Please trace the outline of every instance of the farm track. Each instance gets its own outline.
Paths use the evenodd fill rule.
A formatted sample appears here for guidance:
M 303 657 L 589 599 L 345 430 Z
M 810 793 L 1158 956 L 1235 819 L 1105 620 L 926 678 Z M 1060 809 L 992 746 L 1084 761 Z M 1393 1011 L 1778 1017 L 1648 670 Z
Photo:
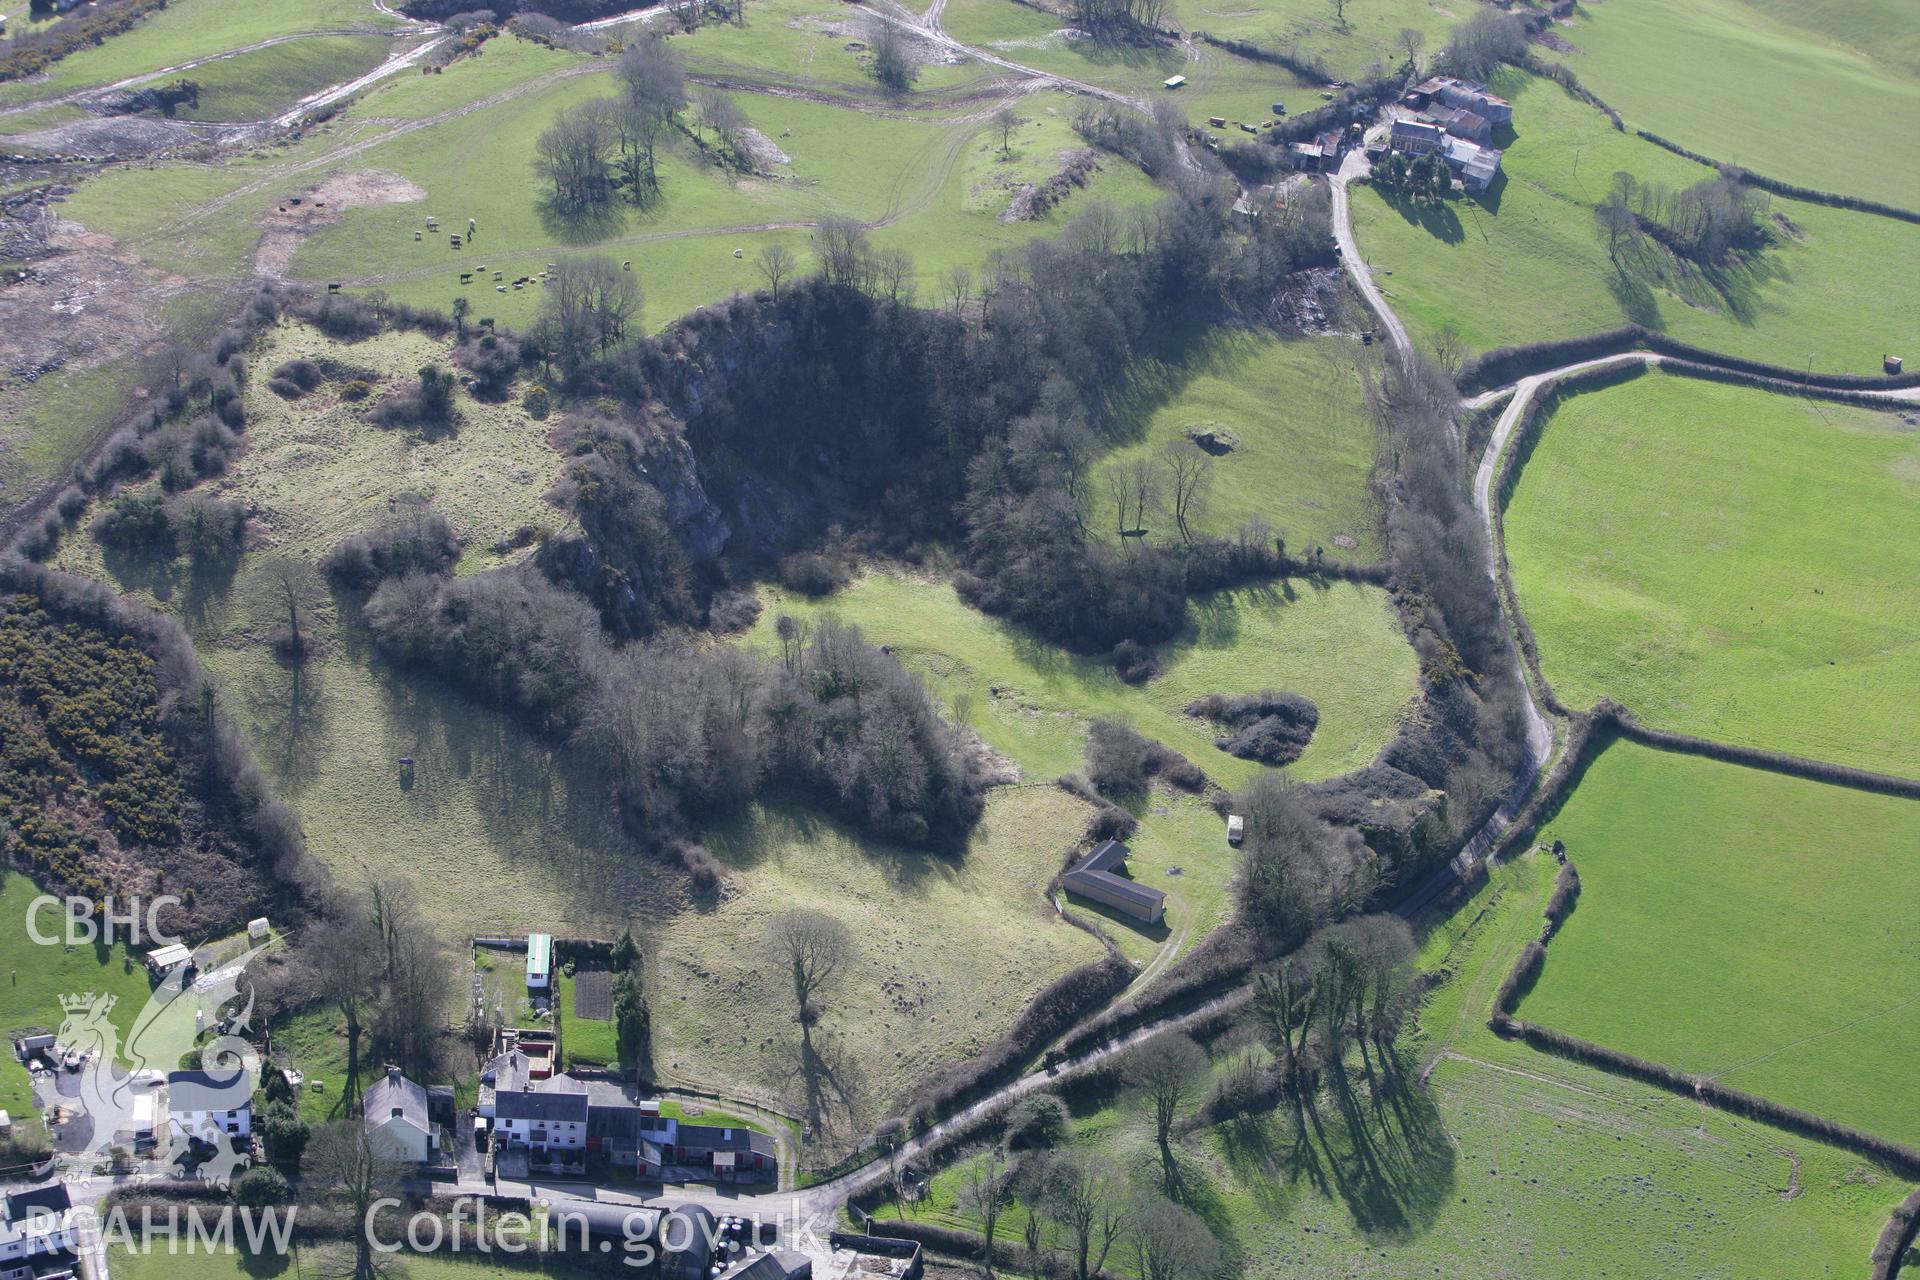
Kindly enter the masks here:
M 405 38 L 406 32 L 370 26 L 355 26 L 291 33 L 268 38 L 243 46 L 179 63 L 103 85 L 74 90 L 59 96 L 0 107 L 0 118 L 63 106 L 79 105 L 174 75 L 237 57 L 294 42 L 319 37 L 376 36 Z

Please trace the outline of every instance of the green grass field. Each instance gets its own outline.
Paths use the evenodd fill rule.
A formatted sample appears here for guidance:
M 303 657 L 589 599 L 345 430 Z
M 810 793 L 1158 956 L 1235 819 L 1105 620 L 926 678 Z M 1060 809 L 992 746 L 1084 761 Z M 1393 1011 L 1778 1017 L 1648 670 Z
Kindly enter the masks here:
M 0 504 L 10 509 L 65 472 L 118 417 L 144 380 L 138 351 L 99 361 L 80 358 L 38 379 L 29 387 L 18 383 L 0 390 Z M 169 336 L 181 341 L 201 344 L 210 339 L 238 301 L 230 292 L 211 288 L 182 291 L 158 303 L 151 314 Z
M 871 105 L 911 109 L 963 86 L 973 87 L 1002 74 L 1001 70 L 943 50 L 937 60 L 921 61 L 912 90 L 902 95 L 888 95 L 873 75 L 866 46 L 872 41 L 872 22 L 855 9 L 819 0 L 754 0 L 737 23 L 709 23 L 676 41 L 693 71 L 758 84 L 805 84 L 808 88 L 872 99 Z
M 1297 112 L 1320 104 L 1317 92 L 1283 66 L 1255 62 L 1200 43 L 1183 46 L 1169 42 L 1152 47 L 1116 46 L 1063 35 L 1069 24 L 1047 12 L 1009 0 L 955 0 L 943 10 L 942 27 L 956 38 L 1025 66 L 1146 100 L 1168 96 L 1183 108 L 1188 119 L 1196 124 L 1215 114 L 1256 125 L 1272 118 L 1272 102 L 1281 101 Z M 1175 73 L 1187 77 L 1187 85 L 1170 94 L 1162 82 Z
M 191 1253 L 184 1237 L 172 1253 L 165 1236 L 157 1236 L 144 1252 L 117 1244 L 109 1249 L 108 1265 L 114 1280 L 258 1280 L 262 1277 L 280 1276 L 295 1280 L 331 1274 L 338 1261 L 312 1246 L 294 1246 L 289 1257 L 265 1256 L 258 1259 L 233 1252 L 215 1252 L 203 1244 Z M 398 1273 L 410 1280 L 519 1280 L 530 1277 L 548 1280 L 584 1280 L 601 1272 L 538 1263 L 525 1256 L 504 1261 L 475 1251 L 471 1225 L 466 1231 L 467 1252 L 419 1255 L 410 1251 L 392 1256 Z M 135 1233 L 140 1229 L 137 1216 L 130 1222 Z M 404 1239 L 404 1221 L 396 1231 Z
M 0 1034 L 8 1042 L 0 1056 L 0 1109 L 9 1112 L 18 1141 L 41 1129 L 28 1072 L 11 1050 L 12 1037 L 25 1030 L 56 1032 L 64 1019 L 61 997 L 91 993 L 110 995 L 116 1000 L 108 1018 L 124 1037 L 148 1001 L 152 990 L 144 966 L 126 945 L 40 945 L 28 934 L 28 908 L 43 892 L 24 875 L 8 872 L 0 882 L 0 968 L 7 968 L 10 980 L 0 988 Z M 40 910 L 35 925 L 43 937 L 64 937 L 64 908 L 58 905 Z
M 1427 938 L 1421 966 L 1444 976 L 1401 1047 L 1410 1076 L 1422 1061 L 1436 1061 L 1428 1087 L 1371 1100 L 1356 1061 L 1351 1106 L 1326 1093 L 1302 1132 L 1286 1108 L 1199 1130 L 1174 1144 L 1183 1197 L 1252 1276 L 1400 1277 L 1459 1274 L 1462 1258 L 1472 1257 L 1473 1274 L 1510 1280 L 1607 1275 L 1853 1276 L 1906 1183 L 1847 1154 L 1497 1039 L 1483 1025 L 1492 993 L 1526 939 L 1536 933 L 1554 868 L 1545 858 L 1499 868 L 1476 896 Z M 1140 1186 L 1158 1185 L 1162 1171 L 1147 1104 L 1120 1096 L 1075 1104 L 1072 1144 L 1103 1154 Z M 938 1225 L 973 1226 L 955 1205 L 959 1167 L 939 1172 L 925 1201 L 880 1212 Z M 1003 1238 L 1017 1235 L 1025 1210 L 1016 1204 L 1002 1217 Z M 1223 1047 L 1215 1068 L 1231 1053 L 1263 1057 L 1264 1048 Z
M 1335 558 L 1370 562 L 1383 554 L 1368 478 L 1375 456 L 1375 426 L 1365 404 L 1357 364 L 1362 349 L 1350 340 L 1282 338 L 1221 330 L 1183 363 L 1152 366 L 1140 375 L 1141 398 L 1152 403 L 1129 432 L 1136 439 L 1115 450 L 1107 460 L 1118 464 L 1154 456 L 1169 446 L 1198 451 L 1190 436 L 1195 432 L 1228 432 L 1239 444 L 1213 461 L 1210 491 L 1198 528 L 1227 537 L 1248 519 L 1266 519 L 1297 554 L 1318 544 Z
M 324 1005 L 281 1019 L 271 1026 L 272 1066 L 299 1071 L 304 1079 L 296 1100 L 300 1117 L 315 1126 L 346 1116 L 350 1104 L 357 1100 L 347 1092 L 347 1050 L 343 1024 L 336 1009 Z M 363 1060 L 360 1065 L 362 1085 L 371 1081 L 367 1073 L 377 1068 Z M 364 1040 L 361 1053 L 367 1052 Z
M 1317 57 L 1332 75 L 1347 78 L 1360 77 L 1376 59 L 1390 69 L 1402 65 L 1406 56 L 1398 37 L 1402 29 L 1416 29 L 1424 39 L 1424 56 L 1429 57 L 1441 47 L 1453 22 L 1470 14 L 1470 8 L 1451 8 L 1435 0 L 1367 0 L 1347 5 L 1344 23 L 1337 16 L 1329 0 L 1178 0 L 1172 11 L 1186 30 L 1249 42 L 1269 51 Z
M 1640 273 L 1624 277 L 1614 268 L 1592 212 L 1618 170 L 1677 190 L 1711 176 L 1710 171 L 1609 126 L 1605 118 L 1547 81 L 1508 71 L 1496 77 L 1496 87 L 1514 100 L 1516 137 L 1505 152 L 1503 183 L 1487 196 L 1449 201 L 1441 207 L 1392 205 L 1369 187 L 1353 190 L 1355 237 L 1392 305 L 1418 341 L 1429 342 L 1450 326 L 1468 350 L 1576 336 L 1636 321 L 1707 348 L 1798 367 L 1877 374 L 1884 353 L 1920 340 L 1920 301 L 1911 290 L 1886 289 L 1883 264 L 1920 255 L 1920 226 L 1776 198 L 1771 209 L 1792 224 L 1776 227 L 1778 244 L 1749 267 L 1725 273 L 1723 290 L 1692 284 L 1686 297 Z
M 1906 20 L 1907 12 L 1898 0 L 1745 0 L 1746 7 L 1797 29 L 1801 37 L 1840 45 L 1908 75 L 1920 75 L 1920 29 Z
M 770 648 L 777 615 L 831 613 L 860 627 L 870 642 L 886 644 L 991 746 L 1036 783 L 1083 770 L 1087 721 L 1096 716 L 1114 716 L 1184 754 L 1224 787 L 1239 786 L 1261 767 L 1215 749 L 1211 724 L 1184 714 L 1185 705 L 1206 693 L 1288 688 L 1313 698 L 1322 716 L 1314 741 L 1289 772 L 1304 779 L 1332 776 L 1367 764 L 1392 735 L 1415 690 L 1415 661 L 1384 593 L 1343 583 L 1322 589 L 1298 582 L 1278 591 L 1226 592 L 1194 603 L 1190 633 L 1162 650 L 1162 674 L 1143 686 L 1127 685 L 1105 661 L 1066 655 L 964 605 L 949 584 L 874 572 L 827 600 L 812 602 L 764 588 L 768 605 L 748 643 Z M 1168 893 L 1167 920 L 1152 928 L 1077 898 L 1073 909 L 1098 918 L 1137 964 L 1165 963 L 1200 941 L 1227 916 L 1238 861 L 1213 810 L 1196 798 L 1157 789 L 1129 804 L 1140 821 L 1129 869 L 1136 879 Z
M 1658 727 L 1907 776 L 1920 776 L 1920 647 L 1905 620 L 1920 606 L 1920 546 L 1911 535 L 1913 505 L 1920 492 L 1920 439 L 1896 416 L 1651 372 L 1626 385 L 1572 397 L 1554 412 L 1522 474 L 1504 524 L 1518 596 L 1538 638 L 1544 674 L 1570 706 L 1612 696 Z
M 771 647 L 774 618 L 783 611 L 801 615 L 829 612 L 860 627 L 870 642 L 888 645 L 944 698 L 965 694 L 970 701 L 969 722 L 986 742 L 1038 780 L 1082 771 L 1086 720 L 1100 715 L 1118 718 L 1186 756 L 1224 786 L 1238 786 L 1262 767 L 1215 749 L 1211 723 L 1183 713 L 1186 704 L 1209 693 L 1288 689 L 1313 698 L 1322 716 L 1314 740 L 1289 772 L 1304 779 L 1335 775 L 1367 764 L 1392 735 L 1400 713 L 1415 692 L 1416 662 L 1383 591 L 1347 584 L 1316 587 L 1302 581 L 1271 589 L 1221 593 L 1194 601 L 1188 634 L 1161 648 L 1161 675 L 1139 687 L 1122 682 L 1105 660 L 1067 655 L 963 604 L 948 584 L 875 572 L 825 601 L 811 602 L 765 589 L 766 608 L 749 642 Z
M 1618 742 L 1597 760 L 1544 836 L 1563 840 L 1583 879 L 1579 906 L 1550 946 L 1543 979 L 1522 1004 L 1519 1016 L 1909 1143 L 1920 1141 L 1920 1123 L 1901 1080 L 1920 1049 L 1920 1006 L 1911 981 L 1920 927 L 1906 908 L 1920 882 L 1920 804 Z
M 1706 0 L 1680 5 L 1629 1 L 1586 9 L 1560 33 L 1579 50 L 1563 58 L 1587 86 L 1624 115 L 1630 126 L 1649 129 L 1695 151 L 1792 183 L 1920 209 L 1920 134 L 1903 125 L 1920 112 L 1920 78 L 1912 64 L 1916 47 L 1910 11 L 1901 16 L 1884 4 L 1810 6 L 1781 0 Z M 1890 45 L 1903 69 L 1894 69 L 1831 41 L 1830 31 L 1863 47 Z
M 955 859 L 875 845 L 797 806 L 766 805 L 706 833 L 707 846 L 731 869 L 727 893 L 709 909 L 685 912 L 647 934 L 656 1070 L 668 1082 L 734 1082 L 770 1089 L 798 1102 L 807 1092 L 797 1068 L 798 1035 L 786 990 L 758 942 L 771 916 L 795 908 L 820 909 L 844 921 L 854 934 L 860 958 L 840 990 L 828 995 L 815 1042 L 840 1061 L 848 1099 L 826 1090 L 837 1130 L 850 1117 L 858 1129 L 879 1119 L 875 1109 L 923 1084 L 933 1064 L 970 1056 L 1006 1030 L 1032 993 L 1070 968 L 1098 958 L 1096 940 L 1057 918 L 1041 893 L 1087 820 L 1087 805 L 1049 786 L 994 789 L 984 819 L 963 856 Z

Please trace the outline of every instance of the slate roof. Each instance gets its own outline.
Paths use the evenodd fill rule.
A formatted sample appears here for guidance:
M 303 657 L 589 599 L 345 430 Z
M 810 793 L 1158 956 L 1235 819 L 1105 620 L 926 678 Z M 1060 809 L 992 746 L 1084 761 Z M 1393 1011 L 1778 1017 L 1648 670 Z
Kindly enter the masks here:
M 6 1196 L 6 1214 L 8 1221 L 17 1223 L 32 1214 L 48 1214 L 57 1215 L 71 1209 L 72 1203 L 67 1183 L 57 1182 L 50 1185 L 12 1193 Z
M 775 1146 L 770 1136 L 748 1128 L 682 1124 L 678 1128 L 677 1146 L 706 1151 L 746 1151 L 771 1157 L 775 1154 Z
M 424 1132 L 430 1132 L 426 1089 L 395 1070 L 389 1070 L 387 1075 L 365 1091 L 362 1100 L 363 1115 L 368 1127 L 376 1127 L 396 1118 L 405 1120 Z
M 584 1091 L 562 1090 L 545 1090 L 537 1092 L 503 1091 L 495 1094 L 495 1114 L 497 1120 L 524 1120 L 548 1122 L 560 1121 L 584 1123 L 588 1120 L 589 1105 L 588 1096 Z
M 1124 864 L 1129 852 L 1125 845 L 1115 840 L 1107 840 L 1085 859 L 1066 873 L 1062 882 L 1070 889 L 1088 888 L 1123 899 L 1150 913 L 1158 910 L 1164 902 L 1165 894 L 1114 872 L 1113 868 Z
M 243 1069 L 222 1078 L 197 1069 L 171 1072 L 167 1077 L 169 1109 L 172 1113 L 239 1110 L 250 1105 L 251 1085 Z

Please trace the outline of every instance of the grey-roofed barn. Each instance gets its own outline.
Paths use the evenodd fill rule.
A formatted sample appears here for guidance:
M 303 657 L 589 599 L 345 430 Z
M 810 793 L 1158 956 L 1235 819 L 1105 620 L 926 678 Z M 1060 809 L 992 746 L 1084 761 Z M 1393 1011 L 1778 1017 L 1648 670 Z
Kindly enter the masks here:
M 1165 894 L 1117 873 L 1114 868 L 1123 867 L 1129 854 L 1127 847 L 1116 840 L 1107 840 L 1062 877 L 1062 883 L 1069 891 L 1112 907 L 1146 923 L 1157 923 L 1163 918 Z

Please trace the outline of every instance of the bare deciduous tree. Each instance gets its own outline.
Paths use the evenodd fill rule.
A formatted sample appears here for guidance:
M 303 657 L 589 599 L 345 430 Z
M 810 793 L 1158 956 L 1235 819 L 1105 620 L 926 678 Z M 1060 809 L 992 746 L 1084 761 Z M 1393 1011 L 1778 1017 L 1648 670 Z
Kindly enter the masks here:
M 1195 1213 L 1163 1197 L 1146 1193 L 1136 1197 L 1128 1232 L 1138 1280 L 1203 1280 L 1218 1273 L 1222 1261 L 1219 1246 L 1204 1220 Z
M 870 25 L 868 42 L 872 58 L 873 74 L 882 85 L 895 92 L 906 92 L 917 78 L 919 70 L 907 37 L 895 22 L 877 17 Z
M 774 301 L 778 301 L 785 283 L 792 277 L 795 269 L 795 260 L 792 251 L 782 244 L 775 243 L 764 246 L 756 256 L 756 265 L 762 277 L 766 280 L 769 291 Z
M 942 296 L 956 315 L 963 313 L 971 296 L 973 284 L 973 275 L 970 269 L 963 265 L 955 265 L 942 276 Z
M 1104 475 L 1107 493 L 1114 512 L 1116 535 L 1128 546 L 1147 537 L 1146 514 L 1154 505 L 1158 489 L 1154 468 L 1150 460 L 1142 458 L 1129 463 L 1116 463 L 1105 468 Z
M 322 1271 L 359 1280 L 374 1280 L 392 1267 L 398 1255 L 378 1251 L 368 1218 L 377 1201 L 390 1196 L 399 1185 L 404 1167 L 359 1119 L 343 1119 L 326 1124 L 311 1136 L 302 1155 L 301 1168 L 306 1193 L 324 1195 L 339 1202 L 353 1228 L 349 1233 L 351 1241 L 330 1267 L 325 1259 L 321 1260 Z
M 1425 34 L 1419 30 L 1409 27 L 1402 27 L 1398 33 L 1395 44 L 1405 56 L 1407 70 L 1411 72 L 1417 70 L 1418 58 L 1425 46 Z
M 864 229 L 859 223 L 844 219 L 834 219 L 823 222 L 816 230 L 811 240 L 824 280 L 831 285 L 864 290 L 867 286 L 871 269 L 871 254 Z
M 968 1165 L 963 1174 L 958 1196 L 958 1208 L 979 1223 L 982 1240 L 982 1262 L 989 1277 L 993 1276 L 994 1260 L 994 1242 L 1008 1187 L 1008 1176 L 1005 1157 L 996 1147 L 984 1153 Z
M 1021 124 L 1025 123 L 1025 118 L 1019 115 L 1011 104 L 997 108 L 991 119 L 991 125 L 998 134 L 1000 141 L 1000 150 L 1003 157 L 1012 158 L 1011 137 Z
M 1172 442 L 1160 453 L 1161 464 L 1173 520 L 1183 541 L 1190 546 L 1194 540 L 1193 526 L 1204 514 L 1213 479 L 1213 460 L 1190 443 Z
M 294 661 L 304 660 L 310 654 L 314 614 L 322 608 L 328 598 L 324 582 L 312 564 L 296 555 L 277 555 L 264 562 L 256 571 L 273 610 L 284 622 L 274 637 L 276 647 L 286 657 Z
M 314 973 L 319 994 L 339 1011 L 346 1029 L 349 1079 L 357 1075 L 359 1049 L 366 1013 L 376 993 L 379 968 L 379 939 L 362 904 L 350 901 L 336 909 L 335 916 L 310 926 L 304 945 L 305 956 Z
M 702 125 L 713 133 L 716 145 L 728 162 L 737 167 L 745 167 L 748 160 L 743 148 L 746 130 L 750 123 L 746 115 L 729 94 L 717 89 L 707 89 L 697 95 L 698 110 Z
M 790 977 L 797 1018 L 804 1025 L 810 1025 L 817 1016 L 817 1000 L 856 954 L 851 931 L 840 921 L 817 910 L 799 909 L 776 916 L 766 928 L 766 941 L 775 961 L 785 967 Z
M 624 338 L 627 326 L 641 310 L 642 299 L 637 277 L 609 258 L 564 258 L 551 275 L 533 333 L 547 353 L 565 369 L 572 370 L 595 354 L 602 355 Z
M 1122 1070 L 1126 1084 L 1149 1104 L 1154 1116 L 1156 1139 L 1164 1155 L 1169 1149 L 1173 1127 L 1181 1111 L 1197 1094 L 1205 1083 L 1209 1062 L 1206 1051 L 1188 1035 L 1172 1034 L 1153 1037 L 1127 1051 Z
M 1053 1160 L 1049 1167 L 1045 1197 L 1049 1216 L 1067 1234 L 1072 1252 L 1076 1280 L 1091 1280 L 1103 1267 L 1111 1248 L 1121 1238 L 1127 1217 L 1128 1201 L 1125 1180 L 1100 1158 L 1076 1152 Z
M 615 146 L 615 138 L 604 104 L 590 101 L 562 111 L 536 141 L 533 164 L 537 173 L 551 185 L 553 201 L 564 208 L 577 209 L 605 200 L 612 190 L 609 157 Z

